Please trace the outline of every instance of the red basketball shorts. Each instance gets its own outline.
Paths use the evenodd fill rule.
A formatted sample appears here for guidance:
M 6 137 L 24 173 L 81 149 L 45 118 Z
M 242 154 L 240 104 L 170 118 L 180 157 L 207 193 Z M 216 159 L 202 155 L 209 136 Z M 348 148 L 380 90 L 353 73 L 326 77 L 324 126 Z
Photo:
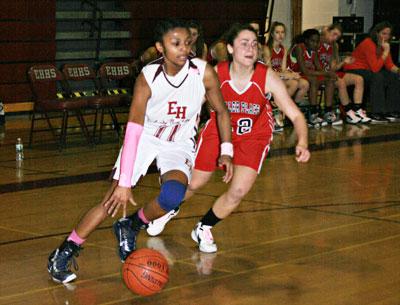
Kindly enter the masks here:
M 247 137 L 242 139 L 238 136 L 233 139 L 234 155 L 232 164 L 250 167 L 259 173 L 261 171 L 262 165 L 270 149 L 270 143 L 272 139 L 272 134 L 271 136 L 260 139 Z M 199 138 L 194 168 L 199 170 L 211 172 L 219 168 L 218 161 L 220 154 L 220 140 L 216 132 L 208 132 L 207 128 L 205 128 Z

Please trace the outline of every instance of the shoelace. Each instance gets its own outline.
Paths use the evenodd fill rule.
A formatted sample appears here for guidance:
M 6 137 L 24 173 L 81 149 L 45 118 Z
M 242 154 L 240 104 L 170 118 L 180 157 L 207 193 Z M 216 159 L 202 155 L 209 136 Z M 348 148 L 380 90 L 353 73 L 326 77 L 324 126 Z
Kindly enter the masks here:
M 133 247 L 133 242 L 130 242 L 129 234 L 129 230 L 128 229 L 121 226 L 121 242 L 126 252 L 127 251 L 131 251 Z
M 73 253 L 69 251 L 65 250 L 63 252 L 59 252 L 56 256 L 54 260 L 55 264 L 55 269 L 59 271 L 70 271 L 70 270 L 71 265 L 77 272 L 79 269 L 79 267 L 75 257 L 79 256 L 79 253 Z M 59 263 L 58 265 L 55 259 L 58 255 L 60 259 Z

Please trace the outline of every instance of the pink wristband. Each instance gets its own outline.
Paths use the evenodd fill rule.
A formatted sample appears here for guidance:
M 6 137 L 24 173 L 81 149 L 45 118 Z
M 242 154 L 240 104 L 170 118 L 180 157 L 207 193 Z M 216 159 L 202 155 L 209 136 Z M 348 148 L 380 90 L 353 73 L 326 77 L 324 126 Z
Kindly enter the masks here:
M 132 122 L 128 122 L 127 124 L 124 142 L 121 155 L 120 164 L 120 175 L 118 185 L 124 187 L 131 187 L 131 180 L 133 172 L 134 164 L 136 159 L 138 143 L 141 135 L 143 131 L 143 126 Z
M 229 142 L 223 142 L 225 143 L 221 143 L 220 148 L 221 146 L 221 155 L 220 153 L 221 157 L 223 155 L 227 155 L 231 157 L 233 157 L 233 144 Z

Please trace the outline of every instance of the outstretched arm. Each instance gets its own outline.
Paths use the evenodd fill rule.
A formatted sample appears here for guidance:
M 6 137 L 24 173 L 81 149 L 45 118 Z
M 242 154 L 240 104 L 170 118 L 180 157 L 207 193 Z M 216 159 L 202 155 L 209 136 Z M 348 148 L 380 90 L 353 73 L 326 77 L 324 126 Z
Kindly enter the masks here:
M 292 121 L 297 135 L 298 141 L 296 148 L 296 160 L 299 162 L 307 162 L 310 157 L 310 153 L 308 150 L 308 130 L 306 122 L 304 116 L 292 100 L 288 94 L 286 88 L 284 84 L 280 79 L 270 68 L 267 74 L 266 86 L 265 91 L 269 90 L 273 95 L 275 103 L 282 112 Z
M 206 89 L 206 93 L 207 99 L 210 105 L 216 114 L 217 121 L 219 133 L 221 141 L 221 153 L 220 164 L 226 167 L 226 174 L 224 178 L 224 182 L 229 182 L 233 175 L 233 169 L 231 161 L 233 154 L 233 147 L 231 143 L 231 128 L 230 117 L 229 112 L 226 106 L 221 93 L 219 80 L 217 74 L 211 66 L 207 64 L 204 77 L 204 84 Z

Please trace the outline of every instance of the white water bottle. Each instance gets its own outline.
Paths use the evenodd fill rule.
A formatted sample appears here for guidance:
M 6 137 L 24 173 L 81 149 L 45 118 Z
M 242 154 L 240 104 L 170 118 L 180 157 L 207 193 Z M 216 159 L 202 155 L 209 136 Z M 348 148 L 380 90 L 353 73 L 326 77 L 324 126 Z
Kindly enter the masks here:
M 16 160 L 18 161 L 22 161 L 24 158 L 23 144 L 21 138 L 17 138 L 16 147 Z
M 5 124 L 5 117 L 4 106 L 1 100 L 0 101 L 0 126 Z

